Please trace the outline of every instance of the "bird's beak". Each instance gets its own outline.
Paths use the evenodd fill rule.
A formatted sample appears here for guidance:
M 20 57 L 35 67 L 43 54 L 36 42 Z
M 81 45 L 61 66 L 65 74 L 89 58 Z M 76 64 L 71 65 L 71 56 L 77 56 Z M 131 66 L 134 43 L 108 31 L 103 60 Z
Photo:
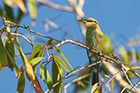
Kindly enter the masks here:
M 87 22 L 83 19 L 77 21 L 85 23 Z

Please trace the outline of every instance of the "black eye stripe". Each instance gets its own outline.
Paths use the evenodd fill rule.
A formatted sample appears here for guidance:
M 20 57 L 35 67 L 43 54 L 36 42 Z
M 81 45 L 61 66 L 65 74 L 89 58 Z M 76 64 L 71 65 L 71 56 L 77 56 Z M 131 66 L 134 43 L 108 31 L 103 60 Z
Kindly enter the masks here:
M 87 20 L 87 22 L 93 22 L 98 23 L 95 21 L 91 20 Z
M 92 22 L 92 20 L 87 20 L 87 22 Z

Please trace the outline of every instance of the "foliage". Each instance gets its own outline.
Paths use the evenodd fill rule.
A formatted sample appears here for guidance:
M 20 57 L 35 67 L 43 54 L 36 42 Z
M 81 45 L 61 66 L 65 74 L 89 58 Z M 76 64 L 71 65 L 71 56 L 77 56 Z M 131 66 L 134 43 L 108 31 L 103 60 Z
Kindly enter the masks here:
M 77 70 L 77 68 L 73 68 L 69 61 L 58 47 L 65 43 L 66 43 L 51 37 L 43 35 L 43 34 L 32 31 L 28 25 L 27 27 L 24 23 L 23 26 L 17 25 L 29 9 L 29 14 L 32 20 L 32 25 L 35 25 L 35 20 L 37 17 L 37 1 L 41 1 L 39 0 L 9 0 L 3 0 L 4 8 L 0 7 L 0 15 L 3 19 L 3 26 L 0 30 L 0 70 L 1 72 L 3 68 L 7 67 L 12 70 L 10 71 L 15 71 L 15 74 L 18 80 L 17 87 L 17 93 L 23 93 L 26 86 L 25 85 L 25 81 L 28 79 L 33 86 L 35 91 L 38 93 L 43 93 L 43 90 L 41 86 L 36 73 L 37 73 L 37 67 L 39 67 L 40 79 L 43 82 L 47 85 L 48 89 L 46 92 L 50 92 L 53 90 L 54 93 L 61 93 L 63 89 L 64 88 L 68 86 L 65 86 L 64 81 L 69 76 L 76 76 L 76 79 L 70 82 L 74 83 L 75 87 L 75 92 L 83 91 L 87 91 L 89 89 L 90 85 L 90 67 L 85 67 L 81 68 Z M 123 44 L 117 44 L 117 49 L 113 43 L 113 42 L 109 36 L 104 36 L 104 44 L 105 42 L 103 53 L 104 54 L 118 62 L 120 62 L 121 65 L 116 64 L 110 61 L 106 58 L 106 62 L 111 63 L 112 63 L 113 67 L 119 71 L 122 71 L 122 64 L 129 68 L 130 69 L 126 71 L 123 71 L 123 80 L 127 82 L 132 87 L 130 80 L 133 78 L 138 77 L 137 72 L 136 74 L 136 69 L 140 69 L 138 68 L 130 70 L 131 67 L 135 66 L 135 65 L 131 63 L 136 61 L 136 60 L 140 61 L 140 54 L 134 50 L 133 46 L 133 42 L 134 43 L 138 42 L 133 38 L 130 38 L 130 41 L 127 43 L 132 43 L 127 46 Z M 91 90 L 91 93 L 102 93 L 103 89 L 103 87 L 106 87 L 106 91 L 109 91 L 112 93 L 115 89 L 114 88 L 115 83 L 117 82 L 118 86 L 123 89 L 125 87 L 122 85 L 120 85 L 119 80 L 118 82 L 116 78 L 115 75 L 111 73 L 105 65 L 101 64 L 100 65 L 100 69 L 101 77 L 102 81 L 94 85 Z M 23 38 L 27 41 L 30 46 L 31 44 L 32 51 L 29 53 L 24 53 L 21 44 L 19 37 Z M 32 37 L 33 37 L 31 33 L 48 38 L 46 42 L 47 43 L 41 43 L 37 45 L 34 44 L 34 41 Z M 75 9 L 66 8 L 60 8 L 64 11 L 74 11 L 77 19 L 83 17 L 82 12 L 80 17 L 79 13 L 82 9 L 78 11 L 76 9 L 78 9 L 78 3 L 77 6 Z M 25 36 L 18 33 L 19 28 L 22 28 L 30 32 L 30 34 L 31 40 L 30 40 L 26 37 Z M 22 65 L 21 67 L 17 64 L 18 62 L 14 58 L 18 56 L 20 56 L 22 61 Z M 16 16 L 14 16 L 13 7 L 13 6 L 17 6 L 18 12 Z M 78 43 L 72 43 L 71 41 L 71 43 L 84 48 L 87 49 L 85 46 Z M 52 22 L 51 22 L 47 24 L 50 24 L 58 29 L 56 24 Z M 46 65 L 51 64 L 51 70 L 48 69 Z M 70 4 L 73 8 L 75 7 L 72 3 L 68 0 Z M 111 55 L 115 53 L 119 55 L 120 56 L 113 55 Z M 15 50 L 16 50 L 20 53 L 18 55 Z M 26 5 L 28 5 L 28 10 L 27 8 L 26 10 Z M 109 89 L 106 85 L 110 87 L 110 90 Z M 42 2 L 38 2 L 43 4 L 45 4 Z M 5 41 L 3 38 L 1 37 L 5 37 Z M 53 43 L 55 42 L 59 43 L 57 44 Z M 76 73 L 80 70 L 80 73 Z M 68 73 L 65 76 L 64 73 Z M 69 33 L 65 32 L 63 32 L 67 34 Z
M 67 65 L 66 66 L 65 62 L 70 66 L 71 70 L 73 70 L 72 66 L 70 64 L 67 59 L 64 55 L 60 50 L 59 48 L 53 45 L 53 43 L 50 43 L 50 40 L 52 41 L 52 39 L 49 40 L 48 41 L 46 44 L 41 43 L 36 46 L 35 49 L 32 45 L 33 50 L 28 59 L 27 58 L 25 54 L 26 53 L 23 53 L 22 49 L 18 40 L 16 33 L 12 33 L 11 30 L 9 32 L 7 29 L 9 26 L 9 25 L 7 26 L 8 23 L 11 26 L 15 26 L 17 25 L 12 25 L 16 23 L 14 23 L 10 24 L 10 22 L 11 21 L 7 21 L 5 17 L 3 17 L 4 21 L 4 28 L 1 29 L 2 33 L 1 34 L 2 36 L 5 32 L 6 34 L 6 42 L 5 42 L 3 41 L 2 43 L 2 39 L 0 37 L 0 47 L 1 45 L 0 52 L 1 57 L 0 64 L 3 68 L 4 67 L 8 66 L 12 71 L 14 67 L 16 70 L 16 75 L 19 80 L 17 90 L 18 93 L 20 92 L 20 93 L 24 91 L 25 76 L 24 74 L 26 71 L 26 76 L 31 83 L 33 84 L 35 89 L 36 89 L 36 87 L 39 92 L 43 92 L 39 84 L 34 83 L 39 81 L 36 78 L 36 68 L 40 63 L 40 74 L 41 80 L 47 84 L 49 89 L 49 91 L 51 91 L 53 87 L 52 85 L 58 82 L 59 80 L 59 84 L 54 88 L 54 92 L 57 93 L 59 89 L 59 93 L 61 92 L 63 83 L 63 71 L 61 67 L 62 66 L 66 72 L 69 72 Z M 14 59 L 15 55 L 14 52 L 15 54 L 14 48 L 15 50 L 15 45 L 16 45 L 21 57 L 23 64 L 23 65 L 20 69 L 22 70 L 19 70 L 19 68 L 16 63 Z M 62 60 L 59 56 L 55 55 L 53 55 L 52 51 L 49 56 L 48 54 L 48 58 L 43 57 L 43 55 L 46 51 L 47 54 L 49 50 L 54 50 L 54 49 L 58 52 L 63 59 Z M 45 66 L 52 61 L 52 80 L 54 81 L 51 81 L 51 76 L 50 76 L 48 71 L 46 67 Z M 40 61 L 44 59 L 44 62 L 42 62 Z M 16 28 L 17 29 L 19 27 L 16 27 Z M 11 29 L 13 28 L 8 28 Z M 3 43 L 6 45 L 2 45 L 4 44 Z M 44 66 L 42 65 L 45 64 Z M 63 60 L 64 58 L 64 62 Z M 10 66 L 11 65 L 13 66 Z M 57 71 L 59 72 L 56 72 Z

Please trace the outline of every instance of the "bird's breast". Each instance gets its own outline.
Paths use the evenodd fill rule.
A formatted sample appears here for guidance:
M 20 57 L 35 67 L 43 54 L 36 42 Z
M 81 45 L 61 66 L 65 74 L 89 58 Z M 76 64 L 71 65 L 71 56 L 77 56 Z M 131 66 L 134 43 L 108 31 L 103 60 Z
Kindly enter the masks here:
M 90 47 L 90 48 L 95 50 L 100 51 L 103 49 L 103 36 L 101 36 L 98 30 L 99 29 L 93 29 L 95 30 L 91 29 L 88 29 L 86 33 L 86 46 Z

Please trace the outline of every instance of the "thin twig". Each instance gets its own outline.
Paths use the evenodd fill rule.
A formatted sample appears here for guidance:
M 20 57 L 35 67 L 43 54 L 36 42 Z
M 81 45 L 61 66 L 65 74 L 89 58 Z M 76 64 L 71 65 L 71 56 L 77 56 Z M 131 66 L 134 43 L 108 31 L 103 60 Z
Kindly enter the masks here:
M 71 85 L 71 84 L 77 82 L 75 81 L 81 80 L 91 75 L 92 74 L 86 74 L 84 75 L 79 77 L 75 79 L 71 82 L 67 83 L 64 87 L 64 93 L 67 93 L 66 90 L 67 87 Z
M 87 68 L 89 68 L 94 65 L 101 63 L 101 61 L 98 61 L 98 62 L 88 65 L 84 67 L 80 67 L 80 68 L 74 71 L 74 70 L 64 76 L 63 79 L 66 79 L 69 75 L 73 74 L 73 72 L 77 73 L 79 71 L 83 70 Z M 59 81 L 53 85 L 52 89 L 60 83 Z M 44 93 L 48 93 L 49 92 L 49 88 L 48 90 Z
M 130 70 L 131 72 L 135 74 L 139 79 L 140 77 L 140 75 L 136 72 L 132 70 Z
M 107 89 L 106 89 L 107 92 L 107 89 L 108 89 L 109 83 L 112 80 L 111 78 L 114 78 L 117 74 L 120 73 L 120 70 L 112 76 L 111 78 L 109 77 L 110 78 L 106 83 L 105 85 L 107 86 Z
M 126 88 L 130 85 L 126 85 L 121 91 L 120 93 L 124 93 L 125 89 L 128 89 Z
M 57 9 L 65 11 L 73 12 L 74 9 L 71 7 L 65 6 L 61 6 L 57 4 L 53 3 L 49 1 L 37 0 L 38 2 L 48 6 L 54 9 Z
M 133 86 L 127 74 L 125 73 L 129 70 L 125 71 L 122 67 L 122 70 L 127 80 L 131 86 L 132 88 Z
M 128 93 L 131 93 L 134 88 L 135 90 L 135 88 L 139 83 L 140 85 L 140 79 L 130 90 Z M 137 91 L 137 93 L 138 93 L 138 92 Z
M 138 85 L 135 86 L 134 87 L 126 74 L 126 72 L 130 70 L 131 71 L 133 69 L 138 69 L 139 71 L 140 67 L 131 67 L 131 70 L 130 68 L 123 65 L 122 62 L 119 61 L 113 58 L 108 57 L 110 56 L 104 55 L 102 54 L 97 51 L 93 50 L 86 46 L 80 43 L 75 42 L 71 40 L 67 40 L 69 39 L 62 41 L 58 40 L 54 38 L 43 35 L 44 34 L 37 33 L 31 30 L 27 27 L 25 27 L 21 26 L 9 21 L 7 21 L 8 23 L 13 25 L 17 27 L 18 28 L 19 27 L 29 30 L 29 31 L 38 35 L 43 36 L 43 37 L 52 39 L 60 43 L 56 45 L 57 47 L 63 45 L 65 43 L 71 43 L 79 46 L 91 51 L 92 52 L 97 54 L 101 57 L 105 58 L 111 61 L 112 61 L 119 66 L 121 66 L 121 68 L 125 75 L 129 83 L 132 87 L 131 89 L 136 89 L 134 88 Z M 89 67 L 93 65 L 95 65 L 101 62 L 102 61 L 98 61 L 97 63 L 89 65 L 86 67 L 82 67 L 79 69 L 75 71 L 74 70 L 75 73 Z M 19 35 L 21 34 L 15 33 L 14 34 L 14 35 L 18 35 L 26 39 L 28 43 L 29 42 L 30 44 L 30 42 L 26 37 Z M 64 75 L 64 80 L 66 78 L 74 72 L 72 70 L 72 72 L 68 73 L 65 77 Z M 58 81 L 57 83 L 52 86 L 55 87 L 58 83 L 59 85 Z
M 32 46 L 33 46 L 33 45 L 25 36 L 18 33 L 9 33 L 12 35 L 16 35 L 22 37 Z
M 31 52 L 29 53 L 24 53 L 24 55 L 28 55 L 32 53 Z M 13 57 L 21 56 L 22 55 L 18 54 Z
M 130 70 L 137 70 L 135 69 L 140 70 L 140 66 L 133 66 L 135 67 L 130 67 Z
M 88 65 L 84 67 L 82 67 L 74 71 L 73 71 L 72 71 L 65 76 L 64 75 L 64 79 L 68 77 L 69 75 L 73 74 L 73 72 L 77 73 L 78 72 L 87 68 L 89 68 L 94 65 L 101 63 L 101 61 L 98 61 L 98 62 Z
M 117 62 L 119 61 L 114 60 L 116 59 L 110 58 L 110 57 L 99 52 L 95 50 L 91 49 L 88 47 L 80 43 L 78 43 L 72 40 L 68 39 L 61 41 L 60 43 L 56 45 L 57 47 L 63 45 L 65 43 L 71 43 L 79 46 L 91 51 L 92 52 L 97 54 L 101 57 L 103 57 L 110 60 L 111 61 L 115 62 L 116 64 L 121 65 Z
M 27 27 L 24 27 L 10 21 L 5 21 L 8 23 L 14 25 L 13 27 L 17 26 L 15 27 L 20 27 L 24 29 L 28 30 L 33 33 L 46 38 L 52 39 L 58 42 L 62 42 L 61 41 L 51 37 L 44 35 L 40 33 L 38 33 L 32 30 Z

